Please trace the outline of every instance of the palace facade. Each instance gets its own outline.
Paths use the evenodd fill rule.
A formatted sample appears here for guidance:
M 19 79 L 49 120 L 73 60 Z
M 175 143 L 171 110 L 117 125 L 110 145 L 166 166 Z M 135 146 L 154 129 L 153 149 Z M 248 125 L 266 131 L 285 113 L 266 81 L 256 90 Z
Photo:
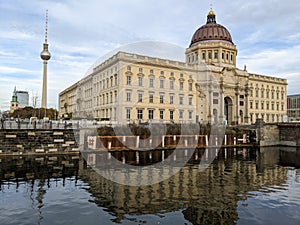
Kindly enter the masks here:
M 232 124 L 247 124 L 254 123 L 259 117 L 266 122 L 281 122 L 287 113 L 287 80 L 264 75 L 249 73 L 246 68 L 240 69 L 236 68 L 237 49 L 233 42 L 229 31 L 223 26 L 217 23 L 215 14 L 212 9 L 207 15 L 207 23 L 199 28 L 194 34 L 190 44 L 185 53 L 186 57 L 185 62 L 164 59 L 124 52 L 119 52 L 93 68 L 92 72 L 82 79 L 66 89 L 59 94 L 59 108 L 60 116 L 72 114 L 72 118 L 95 118 L 118 123 L 161 122 L 168 123 L 172 122 L 181 123 L 199 122 L 203 123 L 212 122 Z

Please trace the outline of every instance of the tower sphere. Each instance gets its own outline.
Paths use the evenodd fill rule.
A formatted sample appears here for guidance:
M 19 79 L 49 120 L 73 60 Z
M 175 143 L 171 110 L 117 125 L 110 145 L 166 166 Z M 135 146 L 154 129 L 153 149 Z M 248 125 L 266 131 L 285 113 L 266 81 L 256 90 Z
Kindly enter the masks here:
M 49 51 L 45 50 L 43 50 L 40 55 L 41 59 L 45 60 L 49 60 L 51 57 L 51 55 Z

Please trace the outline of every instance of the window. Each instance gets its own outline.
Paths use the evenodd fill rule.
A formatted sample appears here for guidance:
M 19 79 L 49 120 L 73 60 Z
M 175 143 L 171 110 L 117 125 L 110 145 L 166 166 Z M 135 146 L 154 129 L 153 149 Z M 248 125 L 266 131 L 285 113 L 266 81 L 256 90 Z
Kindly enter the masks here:
M 142 93 L 138 93 L 138 102 L 142 102 L 142 100 L 143 96 Z
M 131 76 L 127 76 L 126 81 L 127 85 L 131 85 Z
M 193 83 L 189 83 L 189 91 L 192 91 Z
M 261 108 L 263 111 L 264 107 L 264 102 L 261 102 Z
M 277 103 L 276 106 L 277 111 L 279 111 L 279 103 Z
M 143 73 L 143 68 L 139 68 L 139 73 Z
M 150 69 L 150 74 L 154 74 L 154 70 L 152 69 Z
M 161 71 L 160 74 L 161 75 L 163 76 L 164 75 L 164 71 Z
M 151 120 L 153 119 L 154 111 L 153 109 L 149 109 L 148 112 L 148 119 Z
M 137 112 L 137 119 L 143 119 L 143 110 L 142 109 L 138 109 Z
M 154 87 L 154 79 L 152 78 L 150 78 L 149 83 L 149 87 L 152 88 Z
M 131 71 L 131 66 L 127 66 L 127 71 Z
M 250 93 L 250 97 L 253 97 L 253 90 L 251 88 Z
M 184 96 L 179 96 L 179 104 L 182 105 L 183 103 Z
M 258 99 L 258 89 L 256 89 L 256 96 Z
M 183 119 L 183 116 L 184 112 L 185 111 L 181 110 L 179 112 L 179 118 L 182 119 Z
M 183 90 L 183 84 L 185 83 L 181 82 L 180 83 L 180 90 Z
M 171 72 L 170 75 L 172 77 L 174 77 L 174 72 Z
M 274 103 L 272 103 L 272 108 L 270 109 L 274 110 Z
M 214 58 L 217 59 L 218 59 L 218 51 L 215 51 L 214 54 Z
M 271 94 L 273 100 L 274 98 L 274 91 L 272 91 L 272 96 Z
M 250 109 L 254 108 L 253 107 L 253 102 L 250 102 Z
M 256 102 L 256 109 L 258 109 L 258 102 Z
M 213 104 L 218 104 L 218 99 L 213 99 Z
M 138 77 L 138 84 L 140 87 L 143 86 L 143 78 L 142 77 Z M 140 67 L 140 69 L 141 69 L 141 68 Z
M 174 111 L 170 111 L 170 120 L 173 120 L 174 118 Z
M 163 120 L 164 118 L 164 111 L 162 110 L 160 110 L 160 119 Z
M 130 119 L 131 115 L 131 109 L 126 109 L 126 119 Z
M 117 76 L 115 76 L 115 86 L 117 86 L 117 80 L 118 82 Z
M 202 53 L 202 59 L 205 60 L 206 58 L 206 52 L 204 50 Z
M 267 103 L 266 106 L 267 110 L 269 110 L 269 103 Z
M 170 95 L 170 104 L 174 104 L 174 96 L 172 95 Z
M 160 88 L 164 88 L 164 80 L 161 79 L 160 82 Z
M 193 112 L 191 111 L 189 111 L 189 119 L 192 119 L 192 116 Z
M 264 89 L 261 89 L 261 98 L 264 98 Z
M 189 97 L 189 105 L 192 105 L 192 97 Z
M 149 103 L 153 103 L 154 102 L 153 99 L 153 94 L 149 94 Z
M 170 89 L 174 89 L 174 81 L 172 80 L 170 80 Z
M 240 101 L 240 106 L 244 106 L 244 101 Z
M 181 72 L 180 77 L 181 78 L 185 77 L 184 76 Z
M 131 101 L 131 92 L 127 92 L 126 95 L 126 101 L 129 102 Z
M 267 90 L 266 94 L 266 98 L 269 98 L 269 90 Z
M 210 50 L 208 53 L 208 58 L 211 59 L 212 59 L 212 52 Z
M 160 95 L 160 103 L 164 103 L 164 95 Z
M 281 105 L 281 110 L 284 111 L 284 104 Z

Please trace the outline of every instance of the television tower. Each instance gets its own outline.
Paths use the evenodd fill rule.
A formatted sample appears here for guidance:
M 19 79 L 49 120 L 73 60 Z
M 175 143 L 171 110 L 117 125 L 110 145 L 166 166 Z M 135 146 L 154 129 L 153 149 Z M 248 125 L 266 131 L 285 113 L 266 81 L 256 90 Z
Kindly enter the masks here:
M 43 44 L 43 50 L 40 55 L 40 56 L 43 61 L 43 79 L 42 96 L 42 100 L 41 107 L 43 108 L 47 108 L 47 62 L 51 57 L 51 55 L 49 51 L 48 50 L 47 35 L 48 37 L 48 10 L 46 10 L 46 19 L 45 36 L 45 40 Z

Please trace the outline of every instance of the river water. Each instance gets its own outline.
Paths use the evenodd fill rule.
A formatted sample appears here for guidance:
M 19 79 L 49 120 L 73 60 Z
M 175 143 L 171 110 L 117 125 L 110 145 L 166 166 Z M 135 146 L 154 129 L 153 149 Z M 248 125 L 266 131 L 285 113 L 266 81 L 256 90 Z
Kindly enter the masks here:
M 92 160 L 95 164 L 98 157 L 86 160 L 81 156 L 38 156 L 4 157 L 0 158 L 0 225 L 61 224 L 83 225 L 96 224 L 208 224 L 222 224 L 227 225 L 234 224 L 253 225 L 300 224 L 300 151 L 295 149 L 266 148 L 258 150 L 250 149 L 237 150 L 233 149 L 221 150 L 211 164 L 205 170 L 199 170 L 199 163 L 203 154 L 200 150 L 196 151 L 188 163 L 175 174 L 171 174 L 169 178 L 158 183 L 144 186 L 132 186 L 119 184 L 98 174 L 87 162 Z M 111 157 L 119 160 L 124 163 L 137 164 L 134 159 L 135 153 L 128 152 L 124 162 L 123 153 L 112 154 Z M 153 151 L 150 158 L 140 156 L 138 164 L 149 164 L 161 157 L 162 151 Z M 166 158 L 169 152 L 164 152 Z

